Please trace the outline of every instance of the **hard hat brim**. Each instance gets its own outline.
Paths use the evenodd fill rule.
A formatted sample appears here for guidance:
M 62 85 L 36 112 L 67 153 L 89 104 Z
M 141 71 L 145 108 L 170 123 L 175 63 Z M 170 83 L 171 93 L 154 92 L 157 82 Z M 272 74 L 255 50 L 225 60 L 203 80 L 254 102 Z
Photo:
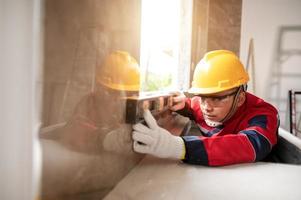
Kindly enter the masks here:
M 236 84 L 238 85 L 234 85 L 230 87 L 224 87 L 220 88 L 222 87 L 206 88 L 201 88 L 191 87 L 187 92 L 190 94 L 196 94 L 194 95 L 202 94 L 206 95 L 207 94 L 213 94 L 221 92 L 235 88 L 240 86 L 243 84 Z

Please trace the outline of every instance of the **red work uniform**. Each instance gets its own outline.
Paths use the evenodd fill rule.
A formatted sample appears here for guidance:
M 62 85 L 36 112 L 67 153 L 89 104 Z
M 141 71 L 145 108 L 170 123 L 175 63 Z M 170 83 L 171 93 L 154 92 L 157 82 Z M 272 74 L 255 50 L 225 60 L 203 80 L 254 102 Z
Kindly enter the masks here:
M 265 158 L 270 152 L 272 148 L 277 142 L 279 121 L 278 120 L 278 112 L 274 107 L 263 100 L 249 93 L 246 93 L 246 100 L 242 106 L 240 106 L 233 116 L 218 127 L 211 127 L 206 124 L 203 117 L 199 102 L 199 97 L 187 98 L 185 106 L 185 115 L 194 120 L 198 125 L 202 133 L 202 136 L 182 136 L 185 144 L 186 152 L 184 162 L 193 164 L 197 164 L 213 166 L 220 166 L 239 163 L 243 163 L 259 161 Z

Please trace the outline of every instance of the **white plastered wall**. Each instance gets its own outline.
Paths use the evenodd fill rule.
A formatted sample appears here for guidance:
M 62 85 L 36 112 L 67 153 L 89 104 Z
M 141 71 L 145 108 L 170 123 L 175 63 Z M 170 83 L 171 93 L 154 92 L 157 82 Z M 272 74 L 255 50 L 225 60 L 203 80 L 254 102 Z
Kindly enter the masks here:
M 270 100 L 272 96 L 279 93 L 282 100 L 281 105 L 276 107 L 281 111 L 281 124 L 284 125 L 285 121 L 287 90 L 290 89 L 301 90 L 301 77 L 297 78 L 287 77 L 282 79 L 281 84 L 281 90 L 276 90 L 270 85 L 272 80 L 272 68 L 275 67 L 275 59 L 277 55 L 278 34 L 281 27 L 294 26 L 301 26 L 301 0 L 243 0 L 242 13 L 241 35 L 240 56 L 245 65 L 246 63 L 248 52 L 248 47 L 250 38 L 254 38 L 254 45 L 256 90 L 255 94 L 266 100 Z M 281 65 L 283 72 L 292 72 L 296 74 L 301 73 L 301 55 L 292 55 Z M 287 49 L 301 49 L 301 31 L 286 33 L 282 45 Z
M 42 27 L 41 24 L 42 0 L 1 0 L 0 3 L 0 139 L 0 199 L 7 200 L 27 200 L 36 199 L 38 195 L 39 183 L 39 148 L 37 134 L 40 122 L 40 116 L 39 111 L 40 105 L 41 89 L 38 78 L 41 74 L 42 51 L 41 34 Z

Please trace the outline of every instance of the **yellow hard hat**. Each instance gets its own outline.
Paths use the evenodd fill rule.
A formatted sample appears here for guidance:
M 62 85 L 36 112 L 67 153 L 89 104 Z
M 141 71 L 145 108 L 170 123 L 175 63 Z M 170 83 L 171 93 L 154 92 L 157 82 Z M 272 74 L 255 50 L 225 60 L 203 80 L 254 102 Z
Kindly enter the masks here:
M 139 66 L 137 62 L 128 52 L 122 51 L 115 51 L 108 55 L 104 62 L 98 69 L 96 78 L 98 83 L 115 90 L 135 91 L 139 91 L 140 87 L 140 73 Z
M 214 50 L 216 51 L 211 51 L 205 54 L 203 58 L 197 65 L 193 76 L 192 87 L 188 91 L 189 93 L 196 94 L 210 94 L 219 92 L 223 91 L 243 85 L 247 83 L 249 79 L 249 77 L 238 57 L 232 52 L 227 50 Z

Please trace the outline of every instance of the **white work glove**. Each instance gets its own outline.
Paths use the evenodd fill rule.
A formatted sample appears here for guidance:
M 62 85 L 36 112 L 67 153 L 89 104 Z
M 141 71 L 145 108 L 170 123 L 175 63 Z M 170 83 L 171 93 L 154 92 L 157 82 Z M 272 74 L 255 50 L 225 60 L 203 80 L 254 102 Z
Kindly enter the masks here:
M 185 107 L 185 103 L 186 97 L 184 94 L 185 93 L 180 92 L 179 93 L 178 92 L 174 98 L 173 96 L 173 105 L 170 109 L 170 110 L 175 111 L 183 109 Z
M 161 158 L 165 158 L 184 159 L 185 153 L 185 147 L 183 139 L 181 137 L 172 135 L 171 133 L 157 125 L 156 121 L 149 110 L 144 110 L 144 118 L 146 122 L 147 126 L 140 123 L 134 125 L 133 128 L 134 129 L 132 137 L 134 141 L 133 147 L 135 152 L 150 154 Z

